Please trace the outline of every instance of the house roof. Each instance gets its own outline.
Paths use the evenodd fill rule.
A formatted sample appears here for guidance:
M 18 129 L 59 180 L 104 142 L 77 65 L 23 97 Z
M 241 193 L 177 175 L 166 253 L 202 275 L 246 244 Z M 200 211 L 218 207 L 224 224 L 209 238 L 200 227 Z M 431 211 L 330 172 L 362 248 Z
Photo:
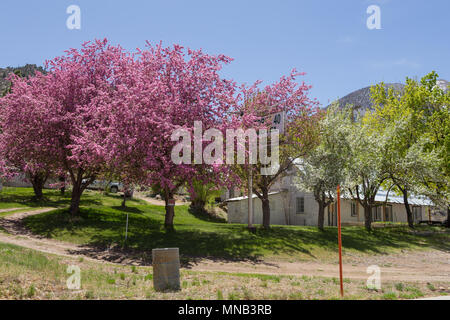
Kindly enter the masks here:
M 242 197 L 231 198 L 226 200 L 224 201 L 226 202 L 232 202 L 246 200 L 248 199 L 248 196 L 244 196 Z M 283 193 L 280 191 L 276 191 L 278 192 L 271 192 L 270 191 L 269 196 L 272 195 Z M 257 198 L 257 197 L 254 193 L 252 196 L 252 199 Z
M 408 203 L 411 205 L 429 206 L 433 206 L 433 205 L 432 201 L 424 197 L 409 196 L 408 199 Z M 398 196 L 394 194 L 390 193 L 389 194 L 387 202 L 387 203 L 391 203 L 404 204 L 403 197 L 404 196 Z M 383 190 L 382 190 L 377 193 L 375 200 L 377 202 L 385 202 L 386 200 L 386 196 L 387 192 Z

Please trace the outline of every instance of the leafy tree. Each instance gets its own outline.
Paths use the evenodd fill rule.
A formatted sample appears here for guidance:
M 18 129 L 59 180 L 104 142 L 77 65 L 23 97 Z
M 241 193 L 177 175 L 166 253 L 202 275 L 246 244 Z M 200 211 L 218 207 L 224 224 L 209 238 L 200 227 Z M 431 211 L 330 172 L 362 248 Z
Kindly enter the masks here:
M 212 182 L 206 183 L 200 180 L 194 180 L 190 189 L 191 207 L 198 212 L 203 213 L 206 211 L 205 208 L 208 205 L 212 205 L 217 197 L 220 197 L 222 190 L 221 188 L 218 188 L 217 184 Z
M 219 173 L 228 169 L 224 166 L 193 162 L 189 163 L 175 163 L 172 158 L 172 152 L 179 141 L 172 141 L 172 135 L 179 129 L 183 129 L 190 134 L 186 139 L 190 139 L 195 129 L 195 123 L 200 122 L 203 130 L 214 128 L 222 132 L 226 126 L 229 112 L 235 103 L 235 83 L 220 77 L 219 72 L 223 65 L 228 63 L 232 60 L 224 55 L 212 56 L 208 55 L 199 50 L 195 51 L 176 45 L 172 47 L 154 46 L 148 43 L 147 49 L 139 51 L 130 65 L 117 71 L 122 79 L 118 89 L 123 96 L 113 103 L 114 128 L 111 132 L 111 150 L 115 150 L 111 155 L 110 163 L 114 161 L 119 169 L 133 182 L 149 186 L 159 185 L 166 204 L 165 227 L 172 230 L 175 215 L 174 207 L 169 204 L 175 193 L 181 186 L 190 185 L 196 180 L 200 172 L 209 171 Z M 194 148 L 182 153 L 191 160 L 197 156 Z M 199 142 L 204 145 L 206 141 Z
M 262 169 L 268 169 L 268 165 L 261 163 L 259 158 L 257 163 L 250 166 L 253 179 L 253 191 L 262 202 L 263 228 L 270 228 L 270 207 L 269 194 L 270 188 L 286 174 L 295 160 L 304 155 L 316 145 L 318 136 L 317 123 L 320 117 L 320 113 L 316 107 L 316 102 L 308 98 L 309 87 L 304 83 L 298 84 L 295 79 L 302 74 L 294 71 L 288 76 L 282 77 L 278 82 L 267 86 L 262 90 L 258 89 L 259 82 L 248 88 L 242 87 L 244 102 L 240 110 L 244 118 L 241 123 L 241 127 L 246 129 L 253 128 L 258 130 L 271 128 L 272 123 L 264 123 L 267 116 L 278 112 L 285 112 L 286 116 L 285 123 L 285 133 L 279 136 L 279 161 L 278 166 L 273 167 L 269 174 L 261 175 Z M 250 171 L 247 161 L 245 165 L 236 165 L 234 171 L 243 181 L 248 181 Z M 275 152 L 270 137 L 266 140 L 268 147 L 269 153 Z
M 41 122 L 46 115 L 33 112 L 48 101 L 47 97 L 42 90 L 42 82 L 41 78 L 42 74 L 38 73 L 38 77 L 22 78 L 18 69 L 15 73 L 10 75 L 10 83 L 5 96 L 0 99 L 0 157 L 4 164 L 0 167 L 0 172 L 3 176 L 11 178 L 23 173 L 28 181 L 32 184 L 36 199 L 40 200 L 43 196 L 42 190 L 47 180 L 51 173 L 55 169 L 51 164 L 52 152 L 51 147 L 42 142 L 41 138 L 45 133 L 45 129 L 41 126 Z
M 120 82 L 117 71 L 120 65 L 126 65 L 129 61 L 121 48 L 110 46 L 106 40 L 84 43 L 80 50 L 72 49 L 67 51 L 64 56 L 58 57 L 47 63 L 48 74 L 39 73 L 31 79 L 14 78 L 12 92 L 6 96 L 2 102 L 2 109 L 8 111 L 2 113 L 2 128 L 9 124 L 18 134 L 14 134 L 13 130 L 2 132 L 3 147 L 7 141 L 6 149 L 9 153 L 15 150 L 28 154 L 25 159 L 33 161 L 32 169 L 37 171 L 42 163 L 55 170 L 58 175 L 68 173 L 72 184 L 72 194 L 70 211 L 73 216 L 78 214 L 81 195 L 88 185 L 102 172 L 112 148 L 107 149 L 115 142 L 110 141 L 111 115 L 112 102 L 119 98 L 117 86 Z
M 360 203 L 364 210 L 365 226 L 368 231 L 371 231 L 372 217 L 372 209 L 375 205 L 375 198 L 382 184 L 387 178 L 383 165 L 384 149 L 385 139 L 372 132 L 370 127 L 361 122 L 360 121 L 352 123 L 351 132 L 348 137 L 350 149 L 349 163 L 347 167 L 346 180 L 345 185 L 352 198 Z
M 375 112 L 367 116 L 366 121 L 372 128 L 374 132 L 386 137 L 386 142 L 384 146 L 384 169 L 389 177 L 385 184 L 391 184 L 403 195 L 409 226 L 413 227 L 413 215 L 407 199 L 411 193 L 427 195 L 437 204 L 448 207 L 449 199 L 449 142 L 450 118 L 448 109 L 450 93 L 437 86 L 438 73 L 432 72 L 422 78 L 420 82 L 407 78 L 405 89 L 401 92 L 397 92 L 391 89 L 387 90 L 383 83 L 372 89 L 372 95 L 376 108 Z
M 319 122 L 320 130 L 320 144 L 311 152 L 305 157 L 300 160 L 298 164 L 300 169 L 298 178 L 296 180 L 297 185 L 302 189 L 313 193 L 314 197 L 318 204 L 318 229 L 324 230 L 324 223 L 325 209 L 335 201 L 337 186 L 343 184 L 345 180 L 345 175 L 350 149 L 348 138 L 350 135 L 352 126 L 351 119 L 351 115 L 347 109 L 343 110 L 339 110 L 337 105 L 333 105 L 327 111 L 327 115 Z

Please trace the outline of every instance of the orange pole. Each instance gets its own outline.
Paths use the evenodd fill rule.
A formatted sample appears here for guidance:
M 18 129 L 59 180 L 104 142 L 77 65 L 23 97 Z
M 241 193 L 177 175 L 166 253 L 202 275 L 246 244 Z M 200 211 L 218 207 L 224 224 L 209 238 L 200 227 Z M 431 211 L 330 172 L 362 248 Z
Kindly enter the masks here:
M 342 298 L 344 296 L 343 283 L 343 275 L 342 254 L 342 249 L 341 228 L 341 216 L 340 195 L 340 187 L 338 184 L 337 191 L 338 212 L 338 236 L 339 254 L 339 258 L 340 278 L 340 290 Z

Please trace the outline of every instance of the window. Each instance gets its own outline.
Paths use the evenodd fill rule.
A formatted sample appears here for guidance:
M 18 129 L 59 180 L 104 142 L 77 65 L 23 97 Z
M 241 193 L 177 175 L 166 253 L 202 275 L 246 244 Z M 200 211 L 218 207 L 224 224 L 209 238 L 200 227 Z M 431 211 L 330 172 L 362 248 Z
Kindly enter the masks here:
M 393 222 L 394 221 L 393 216 L 392 205 L 387 205 L 385 208 L 385 220 L 391 222 Z
M 382 210 L 381 212 L 382 207 L 381 206 L 377 206 L 372 208 L 372 220 L 373 222 L 377 222 L 382 221 Z
M 417 206 L 415 206 L 412 208 L 413 213 L 413 217 L 416 222 L 420 222 L 422 219 L 421 207 Z
M 357 203 L 355 202 L 351 202 L 351 215 L 352 217 L 356 217 L 357 215 Z
M 296 202 L 297 202 L 296 211 L 297 214 L 303 214 L 305 213 L 304 208 L 304 197 L 297 197 Z

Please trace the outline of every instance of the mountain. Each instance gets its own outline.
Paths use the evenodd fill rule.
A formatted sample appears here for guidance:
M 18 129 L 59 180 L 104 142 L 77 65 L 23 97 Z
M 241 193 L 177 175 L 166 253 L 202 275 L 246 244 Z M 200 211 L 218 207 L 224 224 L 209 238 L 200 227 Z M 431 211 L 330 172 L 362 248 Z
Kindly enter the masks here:
M 371 88 L 370 86 L 355 91 L 349 94 L 338 100 L 340 108 L 342 108 L 348 105 L 353 105 L 357 109 L 361 109 L 366 110 L 368 109 L 373 110 L 373 102 L 371 98 Z M 385 85 L 388 88 L 392 88 L 396 91 L 403 91 L 405 85 L 398 83 L 390 83 Z
M 448 91 L 450 87 L 450 82 L 446 81 L 448 80 L 441 79 L 437 81 L 437 85 L 443 90 L 446 91 Z
M 373 102 L 371 98 L 371 87 L 366 87 L 355 91 L 349 94 L 338 100 L 340 108 L 343 108 L 348 105 L 353 105 L 354 109 L 367 110 L 373 110 Z M 392 88 L 396 91 L 401 93 L 406 85 L 399 83 L 390 83 L 385 85 L 388 88 Z M 441 78 L 440 80 L 437 80 L 437 84 L 441 89 L 445 91 L 449 90 L 450 82 Z
M 10 73 L 16 73 L 24 77 L 34 76 L 37 70 L 45 74 L 45 70 L 41 67 L 39 65 L 39 67 L 34 64 L 27 64 L 27 65 L 20 67 L 14 67 L 0 68 L 0 96 L 4 91 L 4 90 L 8 88 L 9 84 L 9 82 L 5 79 L 7 79 Z

